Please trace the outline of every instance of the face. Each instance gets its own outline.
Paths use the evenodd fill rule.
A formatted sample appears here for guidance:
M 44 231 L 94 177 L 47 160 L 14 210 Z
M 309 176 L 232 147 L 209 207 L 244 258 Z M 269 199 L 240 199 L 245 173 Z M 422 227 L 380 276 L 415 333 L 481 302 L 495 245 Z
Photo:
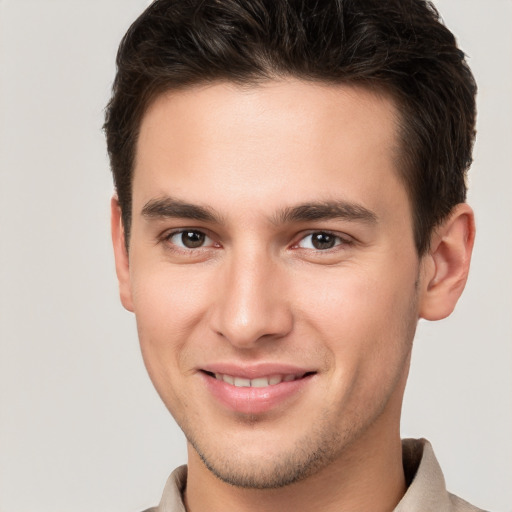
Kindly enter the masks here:
M 239 486 L 260 487 L 282 486 L 345 460 L 350 451 L 397 434 L 400 406 L 420 302 L 421 266 L 414 246 L 411 209 L 405 189 L 397 177 L 397 116 L 392 100 L 360 88 L 343 85 L 322 85 L 284 79 L 242 89 L 228 82 L 161 95 L 149 108 L 141 125 L 133 183 L 133 222 L 125 276 L 120 279 L 124 306 L 135 312 L 144 361 L 157 391 L 187 436 L 192 450 L 219 478 Z

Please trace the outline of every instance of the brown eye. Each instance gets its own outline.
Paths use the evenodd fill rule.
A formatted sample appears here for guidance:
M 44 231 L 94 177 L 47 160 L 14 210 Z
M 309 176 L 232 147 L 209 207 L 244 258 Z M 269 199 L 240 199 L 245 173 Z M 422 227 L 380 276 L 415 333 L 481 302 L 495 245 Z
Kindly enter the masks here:
M 322 251 L 323 250 L 328 250 L 333 248 L 344 243 L 344 241 L 341 237 L 328 232 L 317 231 L 319 232 L 314 232 L 304 237 L 298 244 L 299 247 L 305 249 L 310 249 Z
M 185 229 L 172 233 L 166 237 L 167 241 L 181 249 L 194 249 L 203 247 L 207 245 L 212 245 L 213 241 L 204 233 L 202 231 L 189 229 Z
M 181 233 L 181 241 L 184 246 L 191 249 L 201 247 L 204 243 L 206 236 L 204 233 L 197 231 L 185 231 Z
M 318 250 L 329 249 L 335 246 L 336 242 L 336 237 L 328 233 L 318 232 L 320 233 L 314 233 L 310 236 L 312 237 L 311 242 L 314 248 Z

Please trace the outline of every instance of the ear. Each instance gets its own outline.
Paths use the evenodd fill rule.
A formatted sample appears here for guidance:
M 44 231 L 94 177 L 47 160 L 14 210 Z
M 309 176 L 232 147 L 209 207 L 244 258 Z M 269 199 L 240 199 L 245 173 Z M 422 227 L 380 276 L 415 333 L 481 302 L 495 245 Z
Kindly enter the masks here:
M 126 248 L 124 227 L 122 221 L 121 209 L 116 195 L 111 200 L 111 230 L 114 253 L 116 272 L 119 284 L 119 289 L 121 302 L 127 310 L 133 312 L 133 306 L 130 282 L 129 261 L 128 253 Z
M 427 255 L 423 257 L 422 289 L 419 312 L 419 316 L 428 320 L 440 320 L 451 314 L 465 286 L 468 275 L 475 234 L 474 214 L 470 206 L 465 203 L 461 203 L 456 206 L 445 222 L 432 235 L 431 246 Z

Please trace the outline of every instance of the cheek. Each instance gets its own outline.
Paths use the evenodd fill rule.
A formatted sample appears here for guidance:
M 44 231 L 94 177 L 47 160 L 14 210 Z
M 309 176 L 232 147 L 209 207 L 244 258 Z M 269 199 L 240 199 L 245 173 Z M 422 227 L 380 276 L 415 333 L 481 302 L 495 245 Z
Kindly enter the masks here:
M 323 325 L 339 332 L 350 333 L 355 326 L 365 325 L 369 328 L 373 325 L 384 319 L 390 320 L 389 312 L 396 308 L 398 303 L 403 302 L 402 297 L 407 294 L 403 287 L 397 286 L 380 276 L 378 272 L 371 272 L 364 268 L 347 267 L 328 274 L 323 272 L 312 273 L 295 281 L 293 294 L 297 299 L 297 304 L 301 311 L 298 316 L 304 316 L 312 320 L 317 319 L 319 326 Z
M 178 333 L 194 323 L 202 310 L 204 302 L 208 295 L 205 276 L 201 276 L 201 272 L 191 266 L 174 267 L 164 262 L 146 265 L 142 271 L 134 272 L 131 277 L 133 301 L 137 320 L 145 324 L 149 324 L 149 328 L 165 331 L 171 328 Z
M 307 331 L 317 335 L 329 354 L 331 378 L 325 380 L 324 396 L 327 401 L 326 411 L 331 411 L 340 421 L 352 417 L 353 422 L 361 421 L 383 409 L 399 387 L 408 370 L 408 361 L 416 324 L 414 279 L 393 283 L 380 277 L 351 269 L 350 276 L 340 276 L 332 280 L 329 290 L 322 293 L 311 293 L 309 303 L 303 305 Z
M 396 264 L 387 268 L 356 266 L 339 269 L 328 277 L 315 276 L 302 280 L 300 289 L 295 289 L 294 295 L 301 298 L 296 317 L 299 323 L 305 322 L 308 328 L 320 334 L 333 358 L 347 370 L 348 361 L 354 366 L 370 364 L 376 367 L 382 366 L 381 360 L 390 364 L 397 363 L 412 340 L 417 319 L 415 282 L 416 278 L 415 270 L 411 267 L 407 273 L 393 270 Z
M 187 341 L 198 327 L 208 308 L 207 301 L 208 294 L 203 279 L 190 275 L 190 270 L 179 269 L 173 272 L 168 265 L 153 264 L 148 272 L 134 273 L 132 280 L 132 294 L 139 338 L 144 361 L 152 379 L 157 387 L 156 379 L 173 378 L 169 369 L 181 366 L 181 358 Z

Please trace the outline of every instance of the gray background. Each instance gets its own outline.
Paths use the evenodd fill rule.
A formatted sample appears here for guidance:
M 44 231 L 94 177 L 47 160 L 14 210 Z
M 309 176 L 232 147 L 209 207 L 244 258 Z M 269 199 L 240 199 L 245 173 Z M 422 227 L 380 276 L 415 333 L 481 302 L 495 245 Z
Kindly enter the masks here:
M 184 439 L 152 389 L 139 353 L 134 320 L 119 304 L 108 230 L 109 200 L 112 188 L 101 125 L 113 75 L 116 46 L 129 24 L 148 2 L 140 0 L 0 0 L 0 503 L 0 512 L 137 511 L 158 502 L 167 474 L 185 459 Z M 454 315 L 446 321 L 420 324 L 404 411 L 403 435 L 431 439 L 451 490 L 480 506 L 497 511 L 512 511 L 512 172 L 512 2 L 508 0 L 440 0 L 436 3 L 467 54 L 480 86 L 478 137 L 470 183 L 470 202 L 477 211 L 478 234 L 469 286 Z

